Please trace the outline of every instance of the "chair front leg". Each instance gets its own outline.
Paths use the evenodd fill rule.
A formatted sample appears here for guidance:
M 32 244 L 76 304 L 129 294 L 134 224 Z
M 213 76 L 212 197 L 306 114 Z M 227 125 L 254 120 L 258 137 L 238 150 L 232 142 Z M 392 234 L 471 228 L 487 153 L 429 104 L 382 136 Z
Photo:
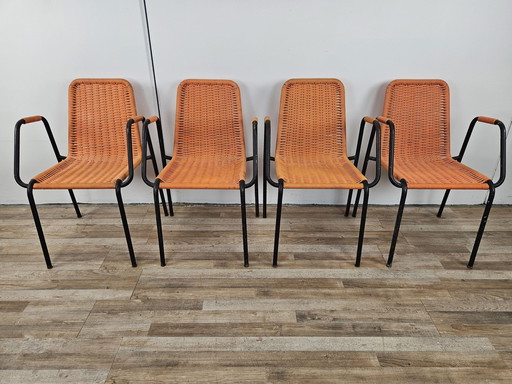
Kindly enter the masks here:
M 489 193 L 486 205 L 477 234 L 475 241 L 469 261 L 466 268 L 472 269 L 477 255 L 478 250 L 489 215 L 492 207 L 493 201 L 495 194 L 495 187 L 491 180 L 487 181 L 489 188 Z
M 404 208 L 407 195 L 407 183 L 403 178 L 401 181 L 402 188 L 402 192 L 398 211 L 392 240 L 388 258 L 387 263 L 386 262 L 387 267 L 391 267 L 392 265 L 395 250 L 397 241 Z
M 245 181 L 241 180 L 239 183 L 240 189 L 241 207 L 242 225 L 243 242 L 244 260 L 244 267 L 249 267 L 248 251 L 247 228 L 246 208 L 245 193 Z
M 278 199 L 276 215 L 275 237 L 274 241 L 273 260 L 273 267 L 277 267 L 278 255 L 279 242 L 280 230 L 281 218 L 282 204 L 284 185 L 283 179 L 279 179 L 278 184 Z
M 363 182 L 364 197 L 363 195 L 363 207 L 361 216 L 361 220 L 360 227 L 358 243 L 355 266 L 358 267 L 360 266 L 363 244 L 365 228 L 367 209 L 369 197 L 369 190 L 368 183 L 365 179 Z
M 45 239 L 40 220 L 35 202 L 33 195 L 33 187 L 37 180 L 31 180 L 28 185 L 27 190 L 27 194 L 32 213 L 40 242 L 46 264 L 48 269 L 52 269 L 53 268 Z
M 121 180 L 117 180 L 115 187 L 117 201 L 122 221 L 124 231 L 128 247 L 132 267 L 136 267 L 137 265 L 136 259 L 134 253 L 131 237 L 125 211 L 121 193 L 121 186 L 122 182 Z
M 157 229 L 158 241 L 159 246 L 160 262 L 162 267 L 166 265 L 164 250 L 164 246 L 162 229 L 160 209 L 159 202 L 159 189 L 160 180 L 156 179 L 153 189 L 154 204 L 155 212 L 156 225 Z

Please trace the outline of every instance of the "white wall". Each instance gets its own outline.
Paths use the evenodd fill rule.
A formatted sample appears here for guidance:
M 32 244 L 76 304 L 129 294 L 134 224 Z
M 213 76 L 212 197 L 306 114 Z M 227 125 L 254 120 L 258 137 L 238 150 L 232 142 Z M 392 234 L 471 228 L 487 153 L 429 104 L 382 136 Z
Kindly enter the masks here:
M 380 115 L 386 83 L 396 78 L 442 78 L 451 85 L 452 151 L 457 154 L 470 120 L 478 114 L 500 118 L 509 129 L 512 118 L 510 87 L 512 83 L 512 25 L 509 21 L 512 10 L 512 2 L 508 0 L 432 0 L 427 2 L 419 0 L 314 0 L 262 0 L 255 2 L 235 0 L 147 0 L 158 87 L 167 142 L 172 143 L 176 86 L 184 78 L 227 78 L 235 80 L 241 86 L 248 144 L 251 117 L 269 115 L 276 123 L 281 83 L 292 77 L 336 77 L 343 81 L 346 89 L 348 148 L 354 148 L 359 122 L 363 115 Z M 36 114 L 44 114 L 52 124 L 62 152 L 66 149 L 67 84 L 75 77 L 122 77 L 128 79 L 135 88 L 139 113 L 149 116 L 156 113 L 141 0 L 3 0 L 0 4 L 0 33 L 4 57 L 0 63 L 3 126 L 0 132 L 0 144 L 4 160 L 0 166 L 0 203 L 26 203 L 25 192 L 14 183 L 12 175 L 13 125 L 20 117 Z M 466 155 L 467 163 L 490 175 L 494 173 L 497 163 L 497 129 L 483 125 L 478 127 Z M 41 127 L 27 126 L 23 138 L 22 174 L 27 178 L 52 163 L 52 155 Z M 285 192 L 285 203 L 345 203 L 346 191 L 290 191 Z M 175 191 L 175 201 L 238 202 L 238 193 L 222 191 Z M 397 204 L 400 192 L 384 178 L 371 193 L 370 203 Z M 151 191 L 137 178 L 124 192 L 126 202 L 151 202 Z M 112 191 L 76 191 L 79 202 L 115 201 Z M 438 191 L 412 191 L 407 198 L 409 203 L 438 203 L 443 195 Z M 485 192 L 455 192 L 449 202 L 464 203 L 482 203 Z M 512 176 L 497 192 L 495 202 L 512 203 Z M 65 192 L 37 192 L 37 201 L 68 201 Z M 275 202 L 275 191 L 270 189 L 270 202 Z M 512 173 L 511 154 L 507 165 Z M 260 124 L 260 143 L 263 137 L 263 128 Z M 252 190 L 247 199 L 252 201 Z

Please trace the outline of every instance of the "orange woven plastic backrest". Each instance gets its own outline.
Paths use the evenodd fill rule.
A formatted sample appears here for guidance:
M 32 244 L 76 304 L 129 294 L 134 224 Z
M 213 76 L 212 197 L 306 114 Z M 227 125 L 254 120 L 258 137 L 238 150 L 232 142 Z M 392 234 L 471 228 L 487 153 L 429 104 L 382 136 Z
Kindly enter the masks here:
M 235 158 L 245 162 L 245 149 L 243 123 L 240 92 L 236 83 L 228 80 L 185 80 L 178 86 L 174 145 L 175 143 L 175 157 L 185 156 L 202 157 Z
M 69 85 L 69 146 L 68 157 L 85 159 L 90 158 L 103 158 L 107 160 L 114 158 L 122 158 L 127 162 L 126 127 L 127 121 L 137 115 L 133 90 L 129 82 L 121 79 L 76 79 Z M 132 146 L 135 165 L 140 163 L 142 151 L 138 126 L 135 123 L 132 127 Z
M 346 156 L 345 129 L 345 112 L 344 85 L 338 79 L 290 79 L 282 86 L 276 150 L 276 161 L 285 161 L 286 156 L 297 157 Z
M 450 128 L 449 123 L 450 119 L 449 110 L 449 87 L 443 80 L 395 80 L 388 85 L 385 98 L 383 116 L 392 120 L 395 125 L 395 158 L 398 159 L 411 157 L 416 158 L 441 158 L 450 157 L 450 142 L 449 138 Z M 389 146 L 389 132 L 387 126 L 383 126 L 382 155 L 382 161 L 387 165 Z

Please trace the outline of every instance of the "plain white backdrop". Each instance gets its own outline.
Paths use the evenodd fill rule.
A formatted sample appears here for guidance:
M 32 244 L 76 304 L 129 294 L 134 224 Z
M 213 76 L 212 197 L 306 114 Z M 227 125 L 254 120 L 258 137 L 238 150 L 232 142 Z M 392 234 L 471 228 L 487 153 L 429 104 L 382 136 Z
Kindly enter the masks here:
M 381 113 L 385 85 L 395 78 L 441 78 L 449 83 L 451 91 L 451 145 L 454 156 L 458 152 L 469 123 L 474 116 L 481 115 L 499 118 L 510 128 L 512 117 L 512 47 L 510 43 L 512 4 L 511 0 L 387 0 L 288 0 L 255 2 L 235 0 L 146 0 L 167 150 L 172 150 L 176 86 L 185 78 L 218 78 L 235 80 L 241 88 L 247 145 L 250 154 L 250 120 L 254 116 L 262 120 L 268 114 L 277 123 L 280 86 L 291 77 L 336 77 L 344 83 L 346 91 L 348 150 L 353 154 L 360 119 L 365 115 L 375 116 Z M 142 0 L 0 0 L 0 36 L 3 54 L 0 62 L 2 126 L 0 130 L 1 163 L 0 204 L 27 203 L 25 191 L 13 181 L 13 125 L 19 118 L 39 114 L 49 119 L 62 154 L 67 153 L 67 85 L 76 77 L 113 77 L 129 79 L 135 90 L 139 114 L 149 116 L 157 113 Z M 53 155 L 42 126 L 32 124 L 24 127 L 22 137 L 22 176 L 26 180 L 53 163 Z M 482 125 L 477 127 L 463 162 L 488 175 L 494 175 L 498 164 L 498 130 L 492 126 Z M 311 203 L 344 204 L 347 191 L 285 191 L 284 203 Z M 173 191 L 174 200 L 180 202 L 238 202 L 237 191 Z M 370 194 L 370 204 L 397 204 L 400 192 L 384 176 Z M 152 192 L 136 174 L 135 181 L 122 191 L 126 202 L 152 202 Z M 115 202 L 114 191 L 79 191 L 75 192 L 79 202 Z M 476 204 L 484 202 L 485 192 L 457 192 L 452 193 L 448 203 Z M 410 191 L 408 203 L 440 203 L 441 191 Z M 36 191 L 37 202 L 68 202 L 68 194 L 62 191 Z M 512 204 L 512 176 L 497 190 L 495 202 Z M 270 188 L 269 203 L 275 203 L 276 193 Z M 262 152 L 263 127 L 260 123 L 260 156 Z M 253 192 L 248 191 L 248 202 L 253 202 Z M 511 153 L 507 167 L 512 172 Z

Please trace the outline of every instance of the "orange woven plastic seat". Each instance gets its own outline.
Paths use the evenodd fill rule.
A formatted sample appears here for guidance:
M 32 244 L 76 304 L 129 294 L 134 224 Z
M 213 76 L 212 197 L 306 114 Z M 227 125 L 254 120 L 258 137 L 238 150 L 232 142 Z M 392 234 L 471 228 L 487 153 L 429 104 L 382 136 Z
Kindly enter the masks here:
M 439 158 L 415 158 L 407 159 L 403 158 L 395 161 L 394 176 L 397 180 L 405 179 L 409 189 L 488 189 L 489 185 L 485 182 L 491 179 L 449 157 Z
M 282 85 L 275 158 L 270 157 L 270 119 L 266 118 L 265 133 L 265 176 L 263 213 L 266 217 L 266 182 L 278 188 L 278 200 L 273 265 L 277 266 L 280 221 L 283 189 L 358 189 L 365 191 L 365 200 L 361 222 L 356 262 L 358 267 L 361 255 L 369 187 L 375 185 L 376 181 L 370 185 L 365 177 L 350 160 L 346 153 L 345 112 L 345 97 L 343 84 L 338 79 L 290 79 Z M 270 163 L 274 159 L 278 182 L 273 181 L 270 176 Z M 366 122 L 379 125 L 374 120 L 367 118 L 362 121 L 362 130 Z
M 113 189 L 118 179 L 124 180 L 128 175 L 128 168 L 126 159 L 101 160 L 92 158 L 91 160 L 68 158 L 59 163 L 33 178 L 38 181 L 34 185 L 34 189 Z
M 244 244 L 244 265 L 248 267 L 247 233 L 245 213 L 245 189 L 255 185 L 256 215 L 258 215 L 257 168 L 257 121 L 253 119 L 253 157 L 246 157 L 240 92 L 236 83 L 229 80 L 185 80 L 178 86 L 174 144 L 174 153 L 172 157 L 166 156 L 162 159 L 164 165 L 170 157 L 170 161 L 158 174 L 154 183 L 146 178 L 145 166 L 143 162 L 143 176 L 145 183 L 154 188 L 155 205 L 160 251 L 161 265 L 165 266 L 165 259 L 157 191 L 164 189 L 239 189 L 241 194 L 243 240 Z M 148 125 L 153 122 L 157 123 L 161 151 L 165 151 L 162 137 L 160 120 L 156 117 L 150 117 L 144 127 L 143 148 L 149 140 Z M 246 184 L 246 160 L 253 160 L 253 179 Z
M 20 120 L 16 125 L 15 180 L 22 186 L 28 189 L 29 200 L 48 268 L 52 267 L 32 193 L 32 189 L 68 189 L 78 217 L 82 217 L 72 189 L 115 189 L 130 254 L 132 265 L 136 267 L 136 263 L 123 205 L 120 189 L 130 183 L 133 177 L 133 169 L 142 162 L 142 150 L 137 122 L 142 121 L 143 117 L 136 114 L 135 100 L 132 87 L 128 81 L 121 79 L 76 79 L 69 85 L 69 112 L 68 157 L 61 156 L 48 123 L 42 116 L 34 116 Z M 30 183 L 24 183 L 19 176 L 19 133 L 22 125 L 42 120 L 45 127 L 56 156 L 58 163 L 32 178 Z
M 466 189 L 489 190 L 487 202 L 468 265 L 469 269 L 473 266 L 484 229 L 493 201 L 495 188 L 502 184 L 505 178 L 505 127 L 499 120 L 482 116 L 474 118 L 470 125 L 460 152 L 458 156 L 452 157 L 450 153 L 450 100 L 448 84 L 441 80 L 394 80 L 387 86 L 383 115 L 377 118 L 382 124 L 382 164 L 387 169 L 390 181 L 396 186 L 403 189 L 387 264 L 391 267 L 408 189 L 446 189 L 445 195 L 438 212 L 440 218 L 451 189 Z M 500 179 L 495 183 L 486 176 L 461 163 L 472 132 L 477 121 L 498 126 L 500 130 Z

